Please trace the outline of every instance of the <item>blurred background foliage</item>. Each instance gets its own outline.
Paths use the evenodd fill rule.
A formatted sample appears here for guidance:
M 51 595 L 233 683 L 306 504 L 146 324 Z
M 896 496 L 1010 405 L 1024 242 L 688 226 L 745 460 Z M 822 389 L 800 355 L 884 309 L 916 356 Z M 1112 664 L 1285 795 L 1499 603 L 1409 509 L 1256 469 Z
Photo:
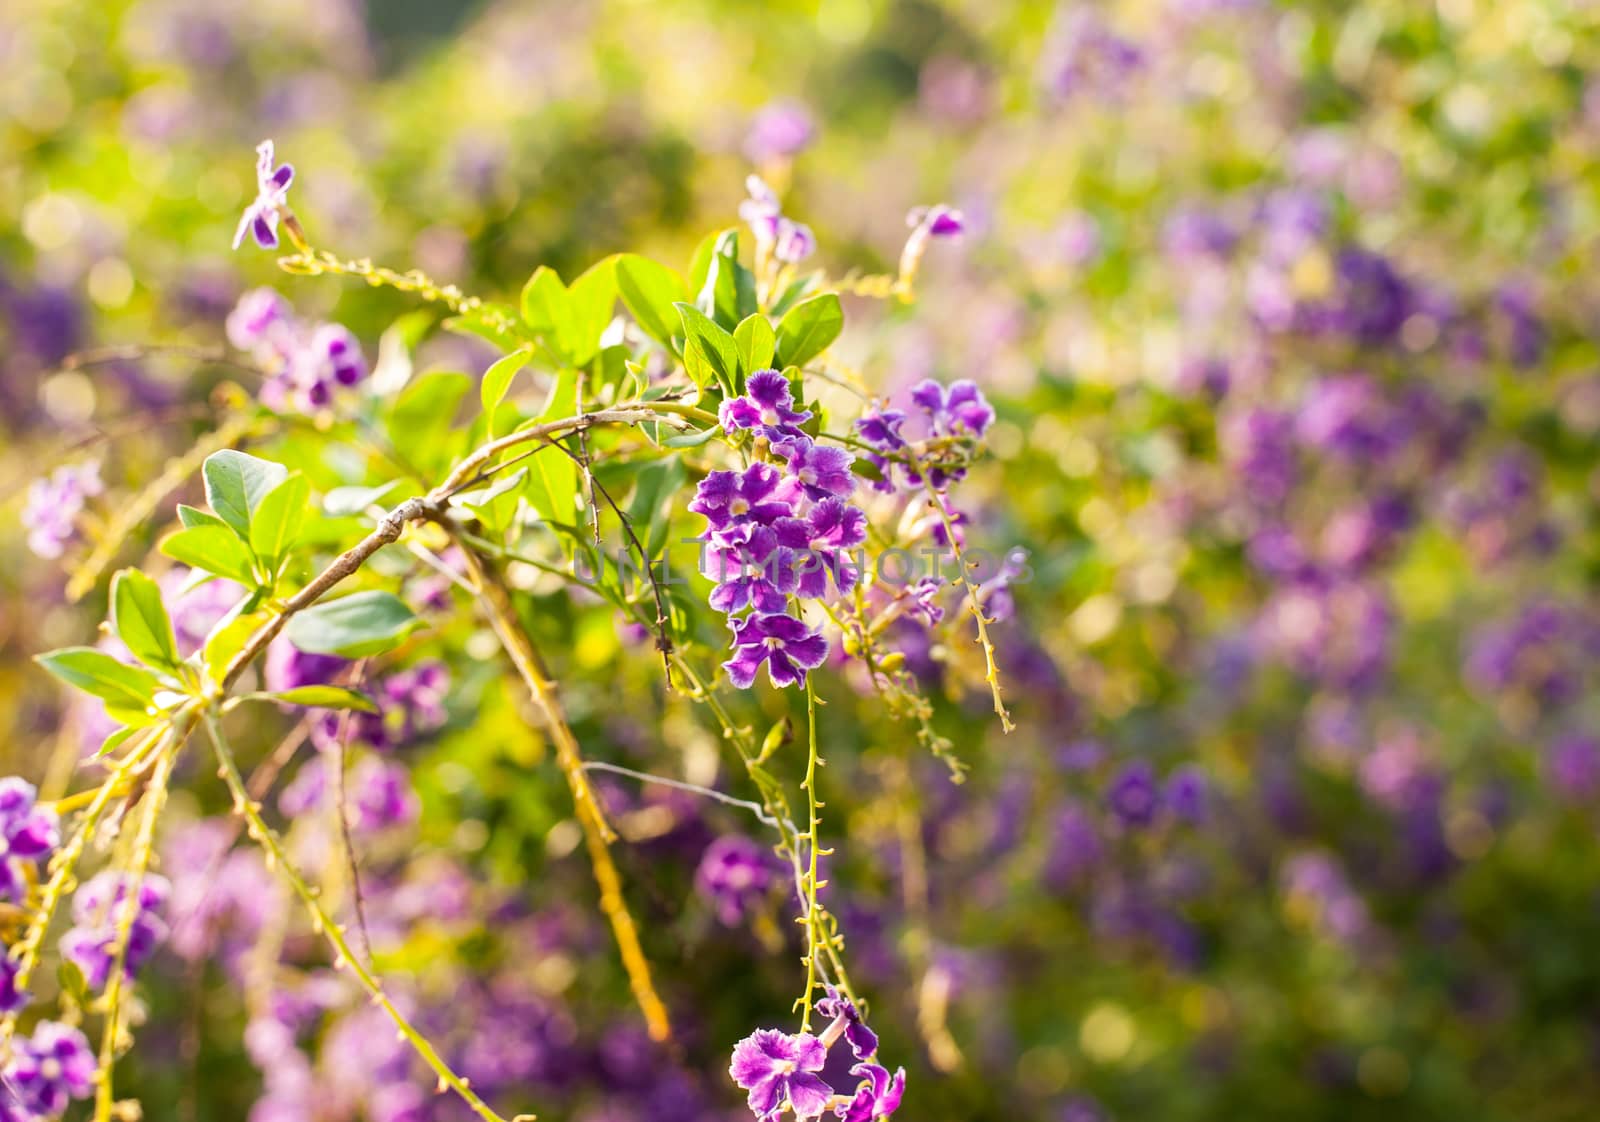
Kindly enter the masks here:
M 788 99 L 815 118 L 815 143 L 769 169 L 834 274 L 892 268 L 910 206 L 944 199 L 967 210 L 968 238 L 929 257 L 915 307 L 852 300 L 838 355 L 885 395 L 923 376 L 975 378 L 999 408 L 988 463 L 965 485 L 971 542 L 1030 550 L 1033 574 L 998 633 L 1020 731 L 1006 738 L 939 664 L 969 654 L 906 645 L 972 778 L 960 788 L 869 700 L 832 685 L 824 739 L 835 904 L 887 1055 L 912 1071 L 905 1118 L 1589 1120 L 1600 1108 L 1600 752 L 1595 698 L 1600 296 L 1600 8 L 1551 0 L 1041 3 L 886 0 L 356 4 L 348 0 L 9 0 L 0 16 L 0 466 L 0 715 L 6 768 L 63 787 L 80 732 L 28 655 L 92 637 L 105 594 L 67 603 L 62 565 L 28 555 L 15 519 L 28 479 L 91 454 L 104 458 L 108 515 L 204 433 L 240 372 L 185 352 L 137 353 L 67 370 L 67 355 L 125 343 L 220 348 L 225 314 L 246 288 L 274 284 L 305 314 L 346 323 L 377 357 L 379 337 L 413 305 L 394 292 L 280 276 L 267 254 L 227 252 L 261 137 L 297 166 L 296 209 L 321 244 L 509 299 L 541 262 L 568 276 L 621 249 L 682 263 L 705 231 L 734 223 L 757 111 Z M 618 1074 L 633 1014 L 594 908 L 565 794 L 494 664 L 466 625 L 429 643 L 452 655 L 451 721 L 414 761 L 424 812 L 414 833 L 363 859 L 423 893 L 382 959 L 426 996 L 516 967 L 542 996 L 536 1011 L 466 1002 L 480 1021 L 546 1055 L 516 1090 L 550 1119 L 740 1117 L 723 1072 L 729 1042 L 784 1015 L 796 975 L 784 900 L 744 926 L 720 926 L 692 884 L 710 837 L 759 829 L 728 809 L 616 787 L 635 830 L 617 856 L 684 1043 L 651 1077 Z M 600 609 L 548 587 L 535 617 L 590 755 L 710 781 L 733 774 L 694 708 L 660 693 L 656 663 Z M 237 996 L 170 962 L 153 989 L 138 1078 L 148 1117 L 242 1118 L 257 1094 Z M 1116 795 L 1135 764 L 1204 775 L 1205 813 L 1130 823 Z M 434 334 L 417 363 L 481 371 L 487 352 Z M 186 814 L 222 805 L 199 767 Z M 758 690 L 740 715 L 771 723 L 784 706 Z M 927 860 L 922 893 L 907 869 L 907 836 Z M 287 436 L 275 458 L 321 455 Z M 469 908 L 436 905 L 454 879 Z M 149 548 L 153 523 L 122 554 Z

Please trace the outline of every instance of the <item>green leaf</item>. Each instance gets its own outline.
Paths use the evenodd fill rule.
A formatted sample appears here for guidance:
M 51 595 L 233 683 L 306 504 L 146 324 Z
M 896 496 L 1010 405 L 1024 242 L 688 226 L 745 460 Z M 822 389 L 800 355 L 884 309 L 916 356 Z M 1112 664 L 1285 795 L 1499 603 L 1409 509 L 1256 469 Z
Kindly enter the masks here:
M 822 353 L 842 332 L 844 320 L 842 308 L 838 296 L 833 293 L 823 293 L 795 305 L 783 318 L 777 330 L 776 356 L 783 366 L 801 366 Z
M 543 337 L 555 349 L 561 349 L 561 328 L 573 315 L 572 301 L 567 289 L 556 272 L 547 266 L 540 266 L 525 285 L 521 295 L 521 312 L 523 321 L 532 332 Z
M 483 413 L 490 417 L 504 399 L 515 376 L 530 361 L 531 353 L 525 349 L 519 349 L 495 361 L 485 373 L 480 387 L 480 396 Z
M 123 663 L 103 651 L 89 647 L 71 647 L 36 656 L 35 661 L 56 677 L 76 688 L 106 701 L 108 707 L 147 715 L 153 707 L 156 693 L 166 688 L 155 674 L 144 668 Z
M 337 518 L 360 514 L 396 487 L 399 480 L 393 480 L 375 487 L 346 486 L 335 488 L 324 496 L 323 511 L 331 517 Z
M 106 737 L 92 758 L 98 761 L 114 751 L 130 738 L 141 730 L 136 727 L 123 727 L 115 730 Z
M 639 471 L 635 488 L 628 510 L 629 517 L 644 544 L 648 559 L 655 560 L 666 543 L 670 520 L 670 499 L 681 487 L 685 477 L 685 471 L 679 458 L 674 456 L 650 464 Z
M 246 696 L 248 700 L 270 700 L 281 703 L 315 708 L 346 709 L 370 713 L 379 713 L 377 706 L 365 695 L 352 689 L 330 685 L 309 685 L 272 693 L 254 693 Z
M 274 574 L 297 542 L 309 508 L 310 484 L 303 475 L 295 472 L 266 495 L 257 507 L 250 529 L 250 546 L 269 573 Z
M 708 267 L 705 279 L 696 299 L 697 308 L 730 331 L 745 317 L 757 311 L 756 285 L 753 274 L 738 262 L 738 232 L 729 230 L 717 239 Z
M 712 260 L 720 242 L 731 234 L 736 235 L 737 231 L 732 228 L 710 233 L 698 244 L 691 258 L 687 279 L 689 290 L 698 293 L 704 286 L 710 270 Z
M 444 468 L 454 461 L 465 443 L 465 429 L 452 430 L 462 399 L 471 387 L 472 380 L 467 374 L 457 371 L 430 371 L 412 379 L 397 398 L 386 423 L 386 431 L 391 443 L 403 451 L 412 466 L 426 477 L 441 474 Z
M 332 654 L 350 658 L 369 656 L 391 648 L 421 623 L 407 605 L 391 593 L 374 590 L 358 592 L 335 600 L 321 602 L 291 617 L 284 632 L 293 646 L 306 653 Z
M 264 496 L 285 479 L 289 473 L 286 467 L 230 449 L 223 449 L 206 458 L 202 469 L 207 500 L 217 515 L 243 539 L 248 539 L 252 515 Z
M 156 582 L 137 569 L 123 569 L 114 576 L 110 592 L 112 628 L 134 656 L 148 665 L 161 668 L 173 668 L 181 662 L 176 645 L 173 629 Z
M 675 309 L 676 303 L 689 301 L 689 291 L 683 279 L 673 270 L 648 258 L 632 254 L 623 254 L 616 258 L 616 284 L 624 304 L 643 330 L 658 342 L 671 349 L 681 321 Z
M 255 560 L 246 544 L 226 525 L 199 525 L 175 531 L 160 542 L 159 549 L 164 555 L 195 568 L 234 580 L 249 587 L 256 585 Z
M 788 284 L 769 309 L 770 314 L 780 317 L 822 283 L 825 274 L 820 270 L 814 271 L 797 278 Z
M 181 525 L 185 527 L 208 526 L 226 527 L 228 525 L 222 519 L 210 513 L 191 506 L 181 504 L 176 508 Z
M 685 336 L 685 367 L 690 377 L 701 389 L 714 378 L 730 394 L 734 394 L 738 368 L 738 350 L 734 337 L 690 303 L 675 304 L 682 320 Z
M 551 523 L 573 523 L 576 516 L 575 498 L 579 485 L 577 465 L 562 449 L 541 444 L 540 450 L 532 456 L 526 488 L 529 502 L 544 520 Z M 545 407 L 534 423 L 543 423 L 573 416 L 576 411 L 576 376 L 570 372 L 558 378 L 552 387 Z
M 775 352 L 775 334 L 770 322 L 764 315 L 757 313 L 746 318 L 740 323 L 734 333 L 742 374 L 746 379 L 752 372 L 771 368 Z
M 228 666 L 260 628 L 267 625 L 272 617 L 264 611 L 246 612 L 236 609 L 216 625 L 207 637 L 202 650 L 202 659 L 210 678 L 218 683 L 222 680 Z M 241 602 L 240 609 L 248 605 Z
M 598 352 L 601 336 L 612 319 L 618 294 L 615 257 L 608 257 L 593 266 L 574 280 L 568 291 L 571 314 L 560 326 L 564 349 L 571 362 L 578 367 L 588 364 Z

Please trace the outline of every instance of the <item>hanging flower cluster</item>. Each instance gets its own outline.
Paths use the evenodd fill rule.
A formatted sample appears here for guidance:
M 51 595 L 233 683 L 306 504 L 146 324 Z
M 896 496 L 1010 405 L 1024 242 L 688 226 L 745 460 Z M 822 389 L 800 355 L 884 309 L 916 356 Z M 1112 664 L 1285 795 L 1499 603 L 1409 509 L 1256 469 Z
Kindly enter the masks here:
M 63 936 L 61 943 L 62 956 L 78 966 L 91 990 L 103 990 L 112 973 L 131 891 L 135 891 L 135 877 L 110 870 L 97 875 L 76 892 L 73 902 L 74 927 Z M 166 878 L 149 873 L 137 881 L 137 896 L 123 954 L 124 978 L 131 981 L 169 933 L 163 914 L 171 889 Z
M 713 609 L 729 614 L 735 655 L 723 664 L 736 688 L 749 688 L 764 663 L 772 684 L 782 687 L 804 682 L 806 671 L 820 666 L 827 654 L 827 640 L 797 616 L 787 614 L 791 597 L 818 599 L 853 588 L 859 573 L 847 554 L 866 540 L 865 513 L 848 502 L 854 490 L 853 455 L 841 449 L 816 443 L 800 429 L 812 413 L 795 409 L 790 385 L 780 372 L 768 369 L 751 374 L 744 395 L 723 402 L 720 418 L 727 432 L 750 431 L 759 450 L 768 449 L 784 461 L 784 469 L 760 460 L 742 471 L 714 471 L 701 481 L 688 509 L 706 518 L 702 571 L 718 583 L 709 600 Z
M 817 1119 L 830 1110 L 845 1122 L 873 1122 L 890 1117 L 899 1107 L 904 1093 L 905 1075 L 903 1067 L 892 1074 L 876 1060 L 878 1037 L 863 1021 L 855 1004 L 830 984 L 826 997 L 816 1002 L 816 1011 L 831 1021 L 819 1037 L 808 1032 L 787 1034 L 775 1029 L 758 1029 L 735 1046 L 728 1073 L 736 1084 L 747 1091 L 747 1103 L 759 1122 L 775 1122 L 787 1109 L 793 1112 L 796 1120 Z M 849 1070 L 860 1082 L 851 1094 L 840 1094 L 821 1077 L 830 1049 L 842 1036 L 857 1062 Z
M 276 411 L 313 412 L 330 404 L 337 389 L 353 387 L 367 376 L 368 367 L 358 341 L 350 331 L 338 323 L 308 325 L 298 320 L 282 296 L 268 287 L 246 291 L 228 317 L 226 326 L 229 342 L 239 350 L 249 353 L 268 375 L 260 394 L 263 403 Z

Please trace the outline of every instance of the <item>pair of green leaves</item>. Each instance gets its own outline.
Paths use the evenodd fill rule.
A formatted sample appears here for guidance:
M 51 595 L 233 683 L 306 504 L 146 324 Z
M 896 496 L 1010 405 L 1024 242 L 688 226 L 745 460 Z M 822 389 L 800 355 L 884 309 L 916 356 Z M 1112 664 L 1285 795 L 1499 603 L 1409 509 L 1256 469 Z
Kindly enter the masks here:
M 691 379 L 702 388 L 714 381 L 721 386 L 726 397 L 741 393 L 745 379 L 756 370 L 799 368 L 818 356 L 842 333 L 843 312 L 837 295 L 826 292 L 795 305 L 779 323 L 776 332 L 765 316 L 758 312 L 743 319 L 731 333 L 703 313 L 697 306 L 681 302 L 676 305 L 684 328 L 684 365 Z
M 202 470 L 207 500 L 214 514 L 186 506 L 178 507 L 182 528 L 162 541 L 161 552 L 193 568 L 238 582 L 269 597 L 302 531 L 309 506 L 310 484 L 299 473 L 290 473 L 286 467 L 233 450 L 222 450 L 206 458 Z

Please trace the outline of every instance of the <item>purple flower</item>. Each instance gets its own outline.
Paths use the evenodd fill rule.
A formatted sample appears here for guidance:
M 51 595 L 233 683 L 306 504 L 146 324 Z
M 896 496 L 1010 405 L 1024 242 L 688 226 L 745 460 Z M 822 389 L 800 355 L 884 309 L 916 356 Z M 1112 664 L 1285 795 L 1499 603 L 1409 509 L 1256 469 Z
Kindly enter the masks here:
M 790 159 L 811 145 L 815 136 L 815 123 L 806 107 L 792 100 L 774 101 L 763 108 L 754 117 L 744 143 L 745 154 L 756 164 L 764 164 L 777 159 Z
M 706 516 L 711 531 L 722 531 L 746 521 L 768 526 L 779 518 L 794 514 L 794 494 L 778 470 L 769 464 L 757 463 L 742 471 L 712 471 L 698 484 L 695 497 L 688 505 L 689 511 Z
M 1199 824 L 1206 818 L 1208 786 L 1204 772 L 1199 767 L 1187 766 L 1178 769 L 1169 777 L 1164 793 L 1164 801 L 1176 817 L 1191 824 Z
M 730 433 L 737 429 L 753 430 L 755 435 L 775 443 L 782 440 L 804 440 L 805 435 L 798 426 L 812 418 L 811 411 L 795 411 L 790 383 L 779 371 L 769 369 L 754 372 L 748 377 L 745 395 L 724 401 L 719 411 L 719 419 L 724 429 Z
M 808 225 L 783 218 L 778 223 L 772 255 L 779 261 L 788 264 L 797 264 L 813 254 L 817 246 L 815 235 Z
M 1550 748 L 1546 762 L 1547 781 L 1555 796 L 1570 802 L 1585 802 L 1600 795 L 1600 743 L 1590 737 L 1579 735 L 1567 735 L 1557 740 Z
M 0 899 L 8 899 L 17 904 L 26 904 L 28 890 L 26 869 L 53 851 L 60 843 L 56 813 L 35 807 L 37 789 L 19 777 L 11 776 L 0 780 Z
M 1160 796 L 1153 770 L 1147 762 L 1139 761 L 1124 767 L 1113 779 L 1107 791 L 1107 803 L 1111 811 L 1125 827 L 1139 827 L 1148 825 L 1153 821 L 1160 804 Z
M 815 1007 L 816 1013 L 832 1022 L 821 1037 L 827 1048 L 842 1035 L 858 1060 L 867 1060 L 874 1056 L 878 1047 L 878 1037 L 864 1022 L 854 1002 L 831 984 L 826 984 L 824 997 L 817 1000 Z
M 751 687 L 762 664 L 766 663 L 770 682 L 780 688 L 805 682 L 806 671 L 819 667 L 827 657 L 828 643 L 819 631 L 809 628 L 801 619 L 779 614 L 758 614 L 729 621 L 733 631 L 734 656 L 723 664 L 735 688 L 746 689 Z
M 282 335 L 292 324 L 292 315 L 286 300 L 274 289 L 262 287 L 245 292 L 227 317 L 225 326 L 228 342 L 238 350 L 252 352 Z
M 905 447 L 906 442 L 899 432 L 907 415 L 901 410 L 885 408 L 864 413 L 855 423 L 855 427 L 862 440 L 883 452 L 893 452 Z
M 854 457 L 844 449 L 821 445 L 807 440 L 790 442 L 777 446 L 777 451 L 788 460 L 788 472 L 808 497 L 819 501 L 831 495 L 849 497 L 854 490 L 855 480 L 851 468 Z
M 918 207 L 909 212 L 907 218 L 907 225 L 914 230 L 926 232 L 927 236 L 939 238 L 957 236 L 965 232 L 966 220 L 961 211 L 942 203 L 927 207 Z
M 931 575 L 920 578 L 906 589 L 904 594 L 907 598 L 907 614 L 919 618 L 930 628 L 940 623 L 944 617 L 944 609 L 937 600 L 947 587 L 943 579 Z
M 697 890 L 710 901 L 720 922 L 728 926 L 735 926 L 767 895 L 773 880 L 772 862 L 767 852 L 759 843 L 740 835 L 728 835 L 716 839 L 705 849 L 696 872 L 695 882 Z
M 284 164 L 274 168 L 274 144 L 269 138 L 257 146 L 257 166 L 258 194 L 243 212 L 232 243 L 235 251 L 242 243 L 248 232 L 262 249 L 277 249 L 279 242 L 277 230 L 280 214 L 287 207 L 287 190 L 295 177 L 292 165 Z
M 852 1067 L 850 1073 L 864 1078 L 852 1100 L 835 1108 L 835 1114 L 846 1122 L 873 1122 L 890 1116 L 898 1109 L 904 1093 L 905 1079 L 904 1067 L 897 1069 L 892 1078 L 887 1069 L 875 1063 L 858 1063 Z
M 759 176 L 751 174 L 746 180 L 746 186 L 749 197 L 739 205 L 739 216 L 750 228 L 760 246 L 770 247 L 776 242 L 783 219 L 781 204 L 775 192 Z
M 306 380 L 320 383 L 331 382 L 344 387 L 353 386 L 367 375 L 367 366 L 358 341 L 348 329 L 337 323 L 327 323 L 316 327 L 309 344 L 307 357 L 314 367 L 315 377 Z
M 330 684 L 350 665 L 349 661 L 338 656 L 301 652 L 286 639 L 280 638 L 269 645 L 264 665 L 264 676 L 266 687 L 270 692 L 283 692 L 304 686 Z
M 758 1029 L 735 1046 L 728 1074 L 738 1086 L 748 1091 L 747 1104 L 761 1122 L 775 1122 L 786 1104 L 793 1109 L 797 1119 L 817 1118 L 826 1110 L 834 1090 L 816 1074 L 824 1067 L 827 1051 L 820 1040 L 808 1033 L 789 1035 L 773 1029 Z
M 801 597 L 818 598 L 826 597 L 829 575 L 841 594 L 854 588 L 858 573 L 844 553 L 864 543 L 866 536 L 866 516 L 861 510 L 836 497 L 829 497 L 817 503 L 805 519 L 781 519 L 775 525 L 778 539 L 785 547 L 803 552 L 796 567 L 797 591 Z
M 21 966 L 9 953 L 0 953 L 0 1014 L 10 1014 L 19 1011 L 29 1003 L 30 996 L 27 992 L 18 988 L 16 979 Z
M 73 903 L 74 927 L 62 936 L 61 947 L 63 957 L 79 966 L 91 990 L 103 989 L 110 976 L 128 894 L 134 877 L 110 870 L 97 875 L 76 892 Z M 125 979 L 131 980 L 169 932 L 162 915 L 170 893 L 170 883 L 163 877 L 148 873 L 139 885 L 137 907 L 130 929 L 123 962 Z
M 3 1076 L 5 1087 L 16 1096 L 25 1112 L 53 1118 L 62 1113 L 73 1099 L 85 1099 L 93 1093 L 96 1083 L 97 1063 L 86 1038 L 79 1030 L 54 1022 L 46 1021 L 39 1024 L 31 1037 L 18 1043 Z
M 787 556 L 779 556 L 779 536 L 772 528 L 746 523 L 714 534 L 711 546 L 704 554 L 703 573 L 718 582 L 709 599 L 710 606 L 718 611 L 731 614 L 750 606 L 761 612 L 783 612 L 787 605 L 787 597 L 795 592 L 798 585 L 798 574 Z
M 913 402 L 927 414 L 936 435 L 967 435 L 981 437 L 995 418 L 995 412 L 975 383 L 965 379 L 954 382 L 947 389 L 932 379 L 926 379 L 913 387 L 910 395 Z
M 27 541 L 29 548 L 40 557 L 52 560 L 59 558 L 79 537 L 78 520 L 85 507 L 87 498 L 101 494 L 104 489 L 100 479 L 98 462 L 90 461 L 82 464 L 62 466 L 47 478 L 34 480 L 30 485 L 21 519 L 28 532 Z
M 397 762 L 366 756 L 355 765 L 350 776 L 350 791 L 355 817 L 355 828 L 362 833 L 373 833 L 390 828 L 407 825 L 416 820 L 419 809 L 419 800 L 412 787 L 408 770 Z

